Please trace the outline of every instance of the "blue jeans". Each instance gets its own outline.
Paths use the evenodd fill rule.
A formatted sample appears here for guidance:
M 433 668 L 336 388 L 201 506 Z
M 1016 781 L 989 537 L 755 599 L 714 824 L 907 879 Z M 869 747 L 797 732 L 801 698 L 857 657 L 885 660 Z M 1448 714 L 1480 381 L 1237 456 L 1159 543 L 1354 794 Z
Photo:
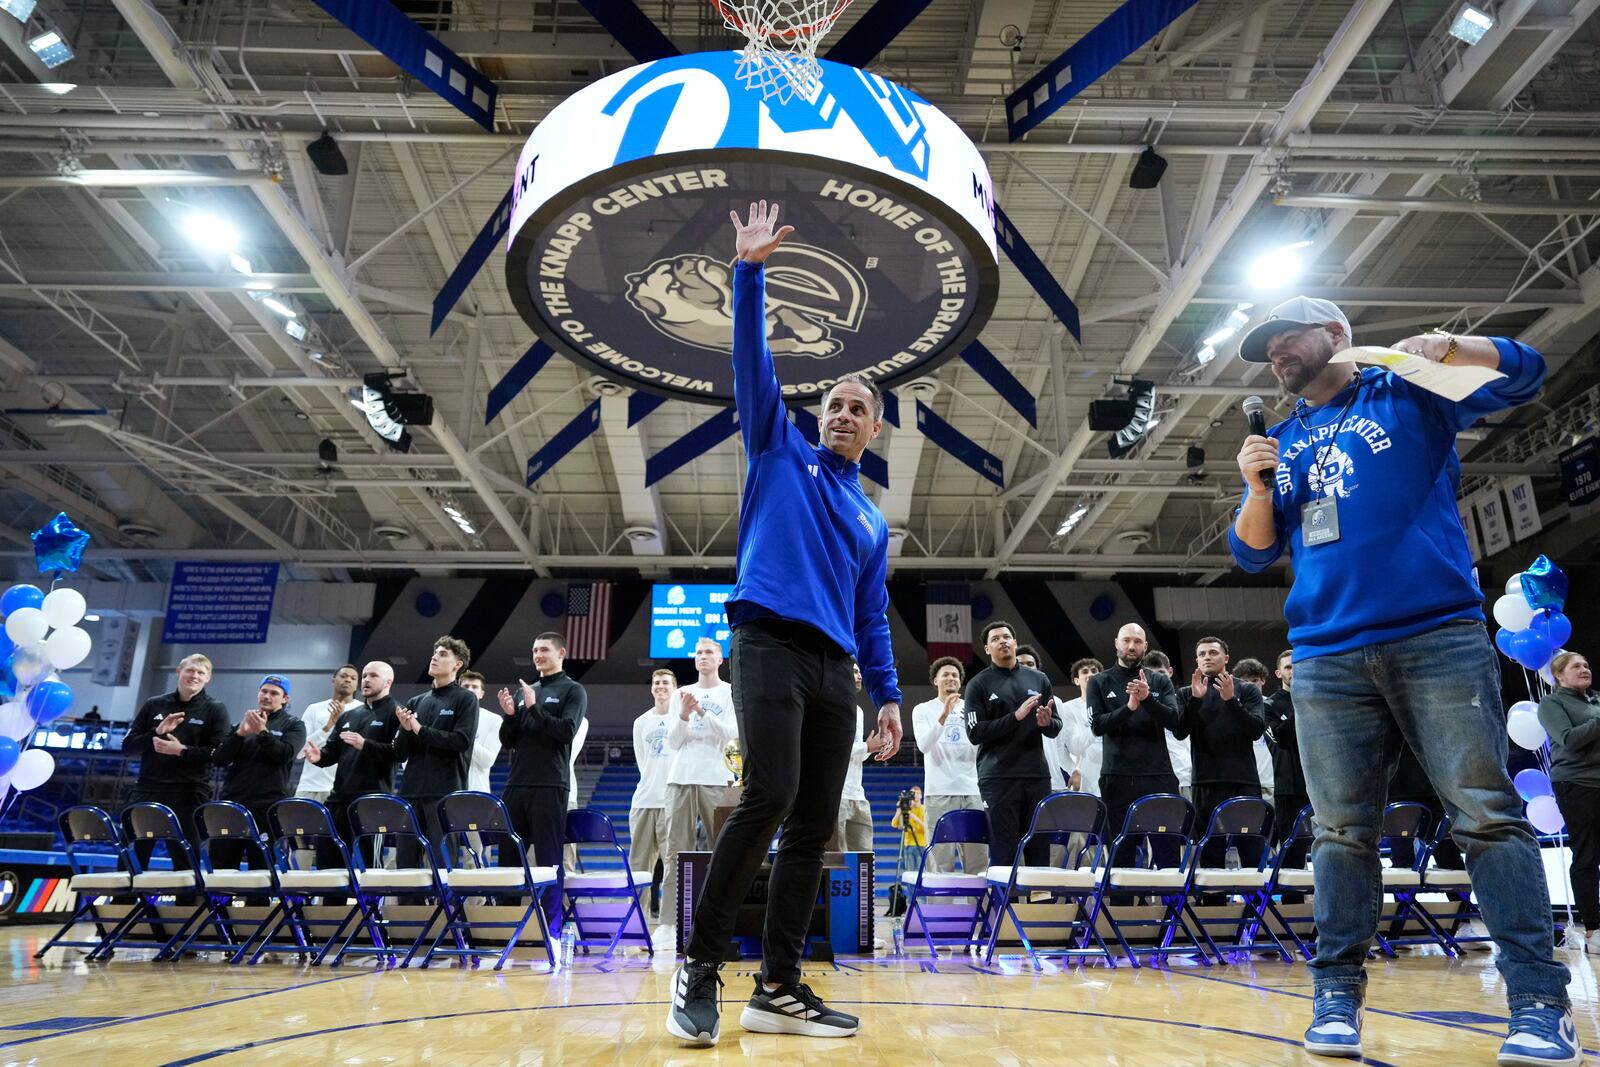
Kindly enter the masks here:
M 1293 688 L 1301 759 L 1318 827 L 1313 849 L 1317 954 L 1311 965 L 1316 989 L 1365 986 L 1364 958 L 1376 931 L 1382 896 L 1378 841 L 1389 777 L 1398 760 L 1401 737 L 1411 745 L 1452 819 L 1452 836 L 1461 849 L 1488 928 L 1499 950 L 1496 959 L 1513 1008 L 1536 1002 L 1567 1006 L 1568 969 L 1554 959 L 1551 905 L 1538 846 L 1522 814 L 1522 805 L 1506 772 L 1507 748 L 1496 655 L 1482 623 L 1457 621 L 1409 638 L 1296 662 Z

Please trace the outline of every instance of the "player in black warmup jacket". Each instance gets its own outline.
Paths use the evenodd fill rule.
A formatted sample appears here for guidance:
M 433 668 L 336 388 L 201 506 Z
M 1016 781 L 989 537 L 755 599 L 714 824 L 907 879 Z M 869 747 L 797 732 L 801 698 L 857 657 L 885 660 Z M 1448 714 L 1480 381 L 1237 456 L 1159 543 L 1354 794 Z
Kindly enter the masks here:
M 291 683 L 283 675 L 266 675 L 259 685 L 257 707 L 246 711 L 240 723 L 214 751 L 213 761 L 228 768 L 220 797 L 247 807 L 261 833 L 270 834 L 268 811 L 273 804 L 289 795 L 289 780 L 294 760 L 306 742 L 305 724 L 287 709 Z M 251 869 L 260 865 L 260 856 L 240 842 L 214 842 L 210 854 L 214 870 L 237 869 L 242 856 Z
M 1048 678 L 1038 670 L 1017 665 L 1017 641 L 1009 623 L 997 620 L 984 627 L 983 642 L 992 664 L 969 680 L 963 698 L 969 739 L 978 749 L 977 764 L 979 787 L 986 806 L 990 825 L 990 854 L 995 865 L 1015 864 L 1018 845 L 1029 826 L 1036 806 L 1050 791 L 1049 773 L 1040 737 L 1056 738 L 1062 729 Z M 1049 841 L 1042 839 L 1030 842 L 1024 863 L 1042 867 L 1049 864 Z
M 1093 734 L 1105 738 L 1099 788 L 1108 813 L 1107 841 L 1120 833 L 1130 805 L 1141 797 L 1156 793 L 1178 793 L 1179 785 L 1170 761 L 1165 732 L 1179 727 L 1180 711 L 1171 681 L 1163 673 L 1141 667 L 1148 644 L 1143 628 L 1134 623 L 1121 627 L 1116 638 L 1117 660 L 1110 668 L 1090 679 L 1084 693 Z M 1159 841 L 1157 866 L 1175 867 L 1179 859 L 1175 842 Z M 1115 865 L 1129 865 L 1133 859 L 1131 843 L 1114 858 Z
M 1217 806 L 1236 796 L 1262 796 L 1253 742 L 1265 732 L 1264 706 L 1259 686 L 1228 673 L 1228 647 L 1220 637 L 1202 637 L 1196 644 L 1196 665 L 1191 682 L 1182 693 L 1183 711 L 1180 729 L 1190 737 L 1193 760 L 1193 800 L 1196 811 L 1195 837 L 1203 835 Z M 1249 869 L 1257 866 L 1262 848 L 1256 842 L 1239 842 L 1240 862 Z M 1200 859 L 1201 866 L 1222 867 L 1225 858 L 1214 843 Z
M 515 700 L 506 688 L 498 693 L 499 708 L 506 717 L 500 728 L 501 747 L 511 752 L 511 766 L 503 798 L 509 812 L 512 827 L 532 853 L 532 865 L 561 868 L 565 815 L 570 786 L 571 744 L 587 712 L 586 690 L 562 670 L 566 648 L 562 635 L 550 631 L 537 636 L 532 647 L 532 659 L 541 676 L 535 686 L 519 679 L 519 692 Z M 542 903 L 548 921 L 554 921 L 559 903 L 559 886 L 547 892 Z M 500 865 L 519 865 L 522 857 L 501 854 Z
M 465 789 L 475 739 L 479 707 L 476 696 L 456 681 L 470 661 L 470 650 L 462 640 L 448 635 L 435 640 L 428 671 L 433 687 L 409 700 L 398 712 L 400 729 L 394 741 L 396 757 L 406 763 L 399 794 L 415 808 L 427 838 L 437 851 L 442 835 L 437 812 L 438 801 L 446 794 Z M 413 840 L 401 838 L 396 861 L 403 867 L 418 867 L 420 856 Z
M 394 742 L 399 729 L 399 706 L 390 694 L 394 676 L 392 667 L 387 662 L 373 661 L 364 666 L 360 682 L 364 702 L 343 710 L 322 749 L 310 742 L 305 747 L 307 761 L 319 766 L 337 766 L 335 780 L 327 805 L 339 835 L 350 843 L 349 806 L 354 799 L 370 793 L 392 793 L 397 758 Z M 337 850 L 329 843 L 318 849 L 317 866 L 339 865 Z M 367 865 L 372 867 L 374 855 L 369 843 L 361 845 Z
M 177 669 L 178 686 L 173 692 L 150 698 L 140 707 L 122 744 L 124 754 L 140 757 L 139 775 L 129 800 L 161 803 L 175 811 L 188 841 L 195 842 L 194 809 L 212 796 L 213 750 L 224 741 L 233 724 L 225 707 L 203 689 L 213 674 L 211 660 L 197 653 L 181 660 Z M 141 864 L 146 863 L 153 852 L 153 842 L 135 841 L 134 850 Z M 172 856 L 175 866 L 187 867 L 187 860 L 181 855 Z

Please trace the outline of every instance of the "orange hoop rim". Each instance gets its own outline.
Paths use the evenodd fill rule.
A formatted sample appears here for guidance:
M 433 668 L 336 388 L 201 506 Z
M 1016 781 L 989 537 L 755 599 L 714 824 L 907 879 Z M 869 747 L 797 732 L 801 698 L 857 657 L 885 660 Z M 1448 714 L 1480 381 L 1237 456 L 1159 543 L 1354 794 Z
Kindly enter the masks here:
M 781 30 L 768 29 L 763 32 L 759 27 L 753 31 L 730 7 L 724 0 L 710 0 L 711 5 L 730 27 L 753 41 L 758 39 L 779 40 L 787 42 L 810 37 L 820 38 L 828 31 L 853 0 L 836 0 L 827 14 L 817 20 Z

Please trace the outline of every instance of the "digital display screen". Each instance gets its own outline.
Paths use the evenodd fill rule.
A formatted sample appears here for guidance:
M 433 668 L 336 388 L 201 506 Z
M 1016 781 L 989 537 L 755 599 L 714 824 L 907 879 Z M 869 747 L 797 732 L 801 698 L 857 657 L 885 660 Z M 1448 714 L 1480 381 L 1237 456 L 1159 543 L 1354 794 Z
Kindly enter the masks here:
M 732 594 L 733 585 L 708 584 L 658 583 L 653 586 L 651 604 L 650 656 L 657 659 L 692 658 L 697 640 L 704 635 L 719 641 L 725 657 L 731 652 L 731 630 L 726 617 L 724 605 Z

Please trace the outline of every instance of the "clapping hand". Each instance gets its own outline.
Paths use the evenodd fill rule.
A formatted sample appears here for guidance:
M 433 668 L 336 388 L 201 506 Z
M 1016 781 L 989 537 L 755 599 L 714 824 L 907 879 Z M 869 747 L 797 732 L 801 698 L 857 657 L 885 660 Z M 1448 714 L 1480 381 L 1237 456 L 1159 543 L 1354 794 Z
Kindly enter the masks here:
M 236 731 L 240 737 L 248 737 L 263 732 L 265 728 L 266 715 L 258 709 L 250 709 L 244 713 Z
M 520 695 L 524 708 L 533 709 L 537 704 L 537 698 L 533 686 L 524 680 L 519 678 Z
M 174 712 L 165 716 L 155 729 L 155 735 L 164 736 L 172 731 L 186 719 L 186 712 Z
M 1141 669 L 1138 676 L 1130 681 L 1127 686 L 1128 706 L 1130 710 L 1136 709 L 1143 700 L 1149 697 L 1151 691 L 1146 671 Z
M 1035 715 L 1038 726 L 1042 728 L 1048 727 L 1052 719 L 1053 709 L 1052 703 L 1048 700 L 1041 699 L 1035 711 Z
M 409 708 L 402 707 L 397 710 L 397 715 L 401 728 L 413 733 L 420 733 L 420 724 L 414 711 Z
M 179 755 L 185 750 L 185 746 L 179 741 L 165 735 L 159 734 L 152 739 L 152 746 L 157 753 L 174 756 Z
M 697 696 L 686 690 L 679 693 L 680 707 L 680 718 L 684 721 L 688 721 L 691 714 L 704 715 L 704 710 Z
M 1226 670 L 1217 676 L 1219 694 L 1223 700 L 1233 700 L 1235 695 L 1235 684 L 1233 676 Z
M 513 717 L 516 713 L 515 703 L 511 694 L 507 688 L 502 687 L 498 692 L 497 696 L 499 709 L 502 714 L 507 717 Z
M 1191 695 L 1196 699 L 1203 699 L 1206 694 L 1208 684 L 1202 671 L 1197 666 L 1192 674 L 1191 689 Z
M 1033 714 L 1040 703 L 1040 696 L 1036 694 L 1027 699 L 1013 714 L 1019 722 L 1024 720 L 1031 714 Z
M 364 747 L 365 739 L 361 733 L 351 730 L 345 730 L 340 733 L 340 740 L 347 745 L 359 751 Z

